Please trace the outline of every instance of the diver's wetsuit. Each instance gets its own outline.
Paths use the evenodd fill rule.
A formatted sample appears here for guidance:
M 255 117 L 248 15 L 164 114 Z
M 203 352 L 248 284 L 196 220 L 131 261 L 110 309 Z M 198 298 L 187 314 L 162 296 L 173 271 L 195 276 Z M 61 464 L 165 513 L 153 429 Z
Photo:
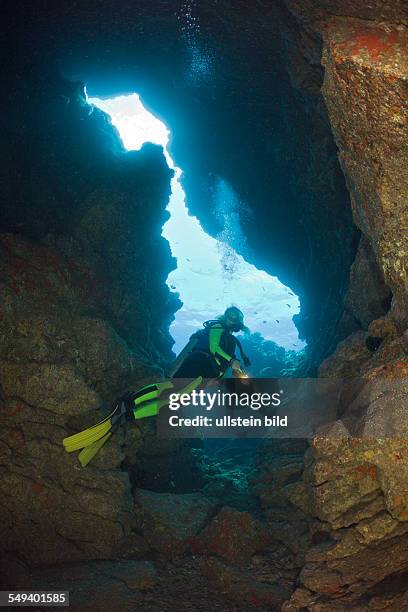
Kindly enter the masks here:
M 204 329 L 198 331 L 193 334 L 191 338 L 196 340 L 196 344 L 192 352 L 185 360 L 174 374 L 173 378 L 192 378 L 200 375 L 204 378 L 209 378 L 222 377 L 225 373 L 229 366 L 230 361 L 235 358 L 235 351 L 237 346 L 241 349 L 239 342 L 223 324 L 221 321 L 216 320 L 204 322 Z
M 246 357 L 239 342 L 221 320 L 215 320 L 204 323 L 204 328 L 193 334 L 194 348 L 168 380 L 148 385 L 137 391 L 128 393 L 118 399 L 112 412 L 95 425 L 87 429 L 67 437 L 63 441 L 64 448 L 68 452 L 80 450 L 78 457 L 82 466 L 87 465 L 107 440 L 116 430 L 122 421 L 131 419 L 138 420 L 146 417 L 158 415 L 161 408 L 167 405 L 169 400 L 169 394 L 177 390 L 179 394 L 188 394 L 202 385 L 205 378 L 220 378 L 224 376 L 232 359 L 235 359 L 235 352 L 237 345 L 245 362 Z M 179 381 L 183 388 L 177 389 L 177 383 L 171 380 L 176 378 L 193 379 L 186 381 Z

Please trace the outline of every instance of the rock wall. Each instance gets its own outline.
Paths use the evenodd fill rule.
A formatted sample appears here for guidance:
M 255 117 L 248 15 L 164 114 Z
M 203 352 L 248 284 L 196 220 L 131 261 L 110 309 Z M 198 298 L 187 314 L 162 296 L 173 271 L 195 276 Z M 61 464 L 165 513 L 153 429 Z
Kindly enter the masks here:
M 39 90 L 38 74 L 31 80 L 25 77 L 8 94 L 8 106 L 2 117 L 6 133 L 2 143 L 2 195 L 0 247 L 1 338 L 0 359 L 1 550 L 16 554 L 31 565 L 135 553 L 142 544 L 134 529 L 133 504 L 129 476 L 119 468 L 129 447 L 133 462 L 154 433 L 142 423 L 130 446 L 118 435 L 87 470 L 80 470 L 76 457 L 62 451 L 62 438 L 100 420 L 100 415 L 120 393 L 162 376 L 161 366 L 171 357 L 171 343 L 167 328 L 177 304 L 166 288 L 164 280 L 173 263 L 168 245 L 160 235 L 169 194 L 171 173 L 158 146 L 145 146 L 140 152 L 127 154 L 107 117 L 87 105 L 79 87 L 56 78 Z
M 394 296 L 393 309 L 402 326 L 407 324 L 407 301 L 408 289 L 407 268 L 408 256 L 407 251 L 408 211 L 406 197 L 408 186 L 406 179 L 407 140 L 408 132 L 407 126 L 408 108 L 406 100 L 408 69 L 406 55 L 408 39 L 404 25 L 392 24 L 366 23 L 356 20 L 338 18 L 327 22 L 324 35 L 326 42 L 323 59 L 325 67 L 325 80 L 323 90 L 339 149 L 339 156 L 346 175 L 352 199 L 353 213 L 355 221 L 369 241 L 385 279 Z
M 383 318 L 371 323 L 368 333 L 358 332 L 341 343 L 334 354 L 323 363 L 320 370 L 320 377 L 344 379 L 342 407 L 336 422 L 325 428 L 313 439 L 305 457 L 305 468 L 301 477 L 297 479 L 297 496 L 287 495 L 292 505 L 305 514 L 304 524 L 309 524 L 309 529 L 303 537 L 305 556 L 299 579 L 302 586 L 296 590 L 285 610 L 330 609 L 335 599 L 337 609 L 369 610 L 374 609 L 398 610 L 406 604 L 406 583 L 404 579 L 408 562 L 406 537 L 408 516 L 407 479 L 406 409 L 408 405 L 408 336 L 398 337 L 392 334 L 384 334 L 390 322 Z M 374 353 L 367 348 L 368 334 L 381 331 L 384 337 L 380 348 Z
M 407 219 L 405 174 L 407 129 L 406 86 L 407 10 L 403 3 L 372 3 L 366 7 L 337 2 L 300 3 L 287 0 L 287 4 L 305 31 L 323 36 L 323 62 L 325 73 L 322 90 L 351 197 L 354 220 L 363 233 L 356 259 L 352 267 L 349 287 L 345 302 L 346 310 L 340 325 L 354 321 L 356 331 L 340 343 L 333 355 L 325 360 L 318 371 L 321 377 L 343 379 L 342 406 L 338 421 L 314 438 L 305 456 L 305 469 L 297 481 L 297 496 L 285 495 L 289 504 L 304 514 L 304 522 L 310 526 L 303 538 L 305 556 L 299 578 L 301 586 L 284 606 L 284 610 L 350 609 L 357 610 L 397 610 L 406 608 L 407 532 L 406 426 L 408 355 L 407 322 Z

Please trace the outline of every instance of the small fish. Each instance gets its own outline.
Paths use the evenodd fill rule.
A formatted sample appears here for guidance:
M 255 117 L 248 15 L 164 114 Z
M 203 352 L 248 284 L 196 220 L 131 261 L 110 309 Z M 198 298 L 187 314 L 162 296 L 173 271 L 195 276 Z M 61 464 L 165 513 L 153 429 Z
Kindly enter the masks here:
M 291 295 L 294 296 L 294 294 L 290 291 L 288 292 L 290 296 Z
M 268 322 L 265 320 L 264 319 L 263 324 L 266 324 Z
M 174 285 L 169 286 L 172 288 L 170 289 L 176 289 L 176 286 Z
M 278 323 L 280 323 L 280 321 L 278 320 L 275 321 Z
M 291 308 L 291 305 L 289 304 L 285 304 L 290 308 Z
M 267 291 L 266 290 L 263 286 L 262 289 L 263 291 Z

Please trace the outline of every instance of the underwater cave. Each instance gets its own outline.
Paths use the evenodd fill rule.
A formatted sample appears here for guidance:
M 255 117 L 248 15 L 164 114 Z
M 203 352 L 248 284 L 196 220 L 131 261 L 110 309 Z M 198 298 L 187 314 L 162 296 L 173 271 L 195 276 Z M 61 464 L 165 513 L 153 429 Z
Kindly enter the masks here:
M 72 610 L 266 611 L 403 610 L 408 604 L 408 512 L 408 346 L 407 75 L 408 10 L 403 0 L 368 3 L 331 1 L 222 2 L 186 0 L 119 3 L 108 0 L 32 4 L 5 2 L 7 63 L 2 108 L 0 246 L 1 277 L 0 440 L 0 587 L 10 592 L 68 591 Z M 201 420 L 191 434 L 168 433 L 171 396 L 249 389 L 247 411 L 236 405 L 222 417 L 222 433 L 206 434 Z M 275 424 L 254 433 L 257 418 L 266 423 L 259 399 L 265 394 L 279 399 L 267 414 L 289 418 L 290 427 L 280 435 Z M 251 414 L 244 434 L 230 434 L 230 418 Z M 172 415 L 175 420 L 194 415 L 191 404 Z M 221 404 L 203 410 L 216 424 Z
M 168 240 L 172 254 L 176 259 L 176 267 L 167 278 L 167 284 L 171 290 L 177 292 L 183 304 L 176 313 L 170 331 L 175 341 L 172 351 L 180 352 L 193 332 L 203 321 L 213 319 L 233 303 L 238 303 L 244 312 L 246 324 L 254 335 L 253 343 L 271 340 L 282 348 L 296 352 L 302 349 L 305 344 L 299 338 L 292 316 L 299 314 L 299 301 L 290 289 L 263 271 L 250 264 L 233 248 L 234 244 L 245 253 L 245 237 L 240 226 L 239 211 L 240 204 L 232 189 L 222 178 L 218 178 L 210 205 L 222 219 L 222 230 L 216 239 L 206 234 L 196 217 L 189 215 L 181 179 L 182 171 L 175 166 L 168 149 L 169 133 L 165 125 L 145 108 L 137 94 L 107 99 L 100 99 L 96 96 L 88 97 L 88 101 L 109 115 L 127 150 L 139 150 L 146 141 L 162 146 L 169 167 L 174 170 L 168 208 L 170 217 L 163 227 L 163 236 Z M 252 376 L 260 376 L 261 370 L 257 369 L 250 372 Z

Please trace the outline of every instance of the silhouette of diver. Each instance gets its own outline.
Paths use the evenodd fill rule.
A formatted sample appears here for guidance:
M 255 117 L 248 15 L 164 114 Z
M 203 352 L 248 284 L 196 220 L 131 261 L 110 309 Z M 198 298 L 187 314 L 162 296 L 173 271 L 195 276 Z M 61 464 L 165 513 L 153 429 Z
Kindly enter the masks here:
M 80 451 L 78 458 L 83 467 L 87 465 L 105 443 L 115 432 L 123 422 L 154 416 L 169 402 L 169 395 L 175 391 L 188 394 L 200 386 L 205 378 L 223 378 L 230 367 L 236 378 L 247 377 L 239 361 L 235 356 L 236 348 L 238 348 L 245 367 L 251 364 L 243 350 L 241 344 L 232 333 L 246 330 L 243 314 L 236 306 L 230 306 L 219 318 L 205 322 L 202 329 L 194 333 L 170 369 L 166 380 L 144 386 L 135 392 L 129 392 L 120 397 L 114 404 L 113 410 L 103 419 L 92 427 L 63 439 L 64 448 L 68 452 Z M 181 388 L 177 388 L 177 379 L 191 379 Z

